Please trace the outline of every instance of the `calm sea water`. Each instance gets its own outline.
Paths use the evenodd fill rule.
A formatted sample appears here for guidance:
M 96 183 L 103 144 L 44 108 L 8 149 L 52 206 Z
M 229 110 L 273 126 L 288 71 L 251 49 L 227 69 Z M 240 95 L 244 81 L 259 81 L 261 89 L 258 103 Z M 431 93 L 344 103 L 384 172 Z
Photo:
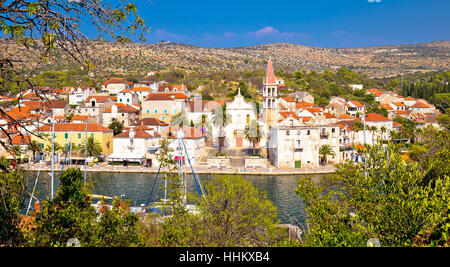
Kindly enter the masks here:
M 138 206 L 147 203 L 153 186 L 155 182 L 156 174 L 152 173 L 116 173 L 94 172 L 87 172 L 87 180 L 92 182 L 93 186 L 91 190 L 93 194 L 109 196 L 119 196 L 123 199 L 127 199 L 131 200 L 132 205 Z M 270 199 L 278 209 L 278 217 L 282 223 L 304 224 L 306 216 L 303 210 L 303 204 L 300 198 L 296 195 L 294 190 L 297 186 L 297 180 L 298 176 L 282 175 L 278 176 L 258 175 L 242 175 L 245 179 L 253 184 L 257 189 L 266 193 L 268 199 Z M 38 178 L 35 192 L 35 196 L 41 201 L 45 200 L 50 195 L 51 179 L 50 172 L 40 172 Z M 160 188 L 165 184 L 162 176 L 158 176 L 150 202 L 158 201 L 164 197 L 164 190 Z M 29 172 L 26 177 L 29 192 L 31 193 L 38 173 L 36 172 Z M 189 192 L 197 194 L 197 189 L 192 175 L 187 175 L 187 185 Z M 197 174 L 203 185 L 217 176 L 215 175 Z M 55 177 L 54 184 L 56 184 L 60 173 L 55 171 Z M 29 198 L 25 201 L 25 212 L 28 206 Z M 34 208 L 32 204 L 31 210 Z

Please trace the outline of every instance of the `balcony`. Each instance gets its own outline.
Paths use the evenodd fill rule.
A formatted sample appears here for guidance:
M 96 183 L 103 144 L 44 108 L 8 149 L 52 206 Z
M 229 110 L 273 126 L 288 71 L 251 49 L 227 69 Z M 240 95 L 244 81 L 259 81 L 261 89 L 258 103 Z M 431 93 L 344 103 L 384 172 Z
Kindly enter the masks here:
M 320 138 L 323 139 L 327 139 L 329 136 L 329 134 L 327 133 L 320 133 Z

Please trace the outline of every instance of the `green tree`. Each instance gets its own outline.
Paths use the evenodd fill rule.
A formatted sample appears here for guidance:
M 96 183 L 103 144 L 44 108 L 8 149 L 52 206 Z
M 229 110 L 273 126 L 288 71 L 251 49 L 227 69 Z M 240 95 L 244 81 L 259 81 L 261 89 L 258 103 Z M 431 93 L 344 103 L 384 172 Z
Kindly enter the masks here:
M 200 202 L 200 212 L 202 220 L 197 231 L 197 235 L 203 242 L 197 245 L 213 246 L 217 246 L 221 247 L 226 246 L 255 246 L 259 247 L 275 245 L 280 235 L 276 228 L 279 222 L 277 218 L 277 209 L 274 205 L 263 192 L 259 192 L 251 183 L 239 176 L 219 176 L 206 185 L 207 198 L 203 198 Z M 192 242 L 197 242 L 194 237 Z
M 83 175 L 80 169 L 76 168 L 70 168 L 63 171 L 60 180 L 60 184 L 53 199 L 48 199 L 43 202 L 41 211 L 37 212 L 35 223 L 35 230 L 31 240 L 32 246 L 42 246 L 46 247 L 53 246 L 67 246 L 67 241 L 71 238 L 77 238 L 80 242 L 81 246 L 134 246 L 141 245 L 141 240 L 137 234 L 137 215 L 130 212 L 128 203 L 116 198 L 109 209 L 104 202 L 101 202 L 97 211 L 91 204 L 90 194 L 84 183 Z
M 286 235 L 278 228 L 277 209 L 264 193 L 260 192 L 249 182 L 239 176 L 219 176 L 206 184 L 207 196 L 202 198 L 197 205 L 198 213 L 183 212 L 175 216 L 166 217 L 163 223 L 158 223 L 158 215 L 149 215 L 141 225 L 140 232 L 144 237 L 147 245 L 166 246 L 201 247 L 205 246 L 214 247 L 251 247 L 276 246 L 286 240 Z
M 219 143 L 219 154 L 220 154 L 224 144 L 225 133 L 224 130 L 225 126 L 229 123 L 230 117 L 230 116 L 226 109 L 226 104 L 221 107 L 216 109 L 213 114 L 212 117 L 212 122 L 214 126 L 219 127 L 218 139 Z
M 369 129 L 368 130 L 372 133 L 372 144 L 375 144 L 375 134 L 378 130 L 379 129 L 375 126 L 371 126 L 367 128 Z
M 25 245 L 26 240 L 24 234 L 21 229 L 21 217 L 20 212 L 23 207 L 26 189 L 26 185 L 23 172 L 17 171 L 12 171 L 10 169 L 0 172 L 0 224 L 1 224 L 0 231 L 0 246 L 20 246 Z M 7 160 L 4 158 L 0 158 L 3 162 Z M 4 166 L 8 166 L 10 165 L 5 163 Z
M 256 144 L 260 142 L 260 141 L 264 136 L 264 134 L 260 127 L 260 126 L 259 122 L 255 119 L 251 121 L 250 122 L 250 123 L 245 126 L 244 133 L 245 139 L 246 139 L 252 143 L 253 153 L 254 155 L 255 151 L 255 148 Z
M 306 233 L 304 246 L 365 246 L 368 238 L 378 238 L 383 246 L 412 246 L 417 238 L 428 229 L 434 229 L 443 223 L 448 216 L 448 192 L 450 184 L 448 175 L 433 176 L 434 186 L 425 180 L 424 172 L 419 169 L 417 164 L 405 162 L 400 153 L 396 152 L 396 148 L 389 144 L 385 149 L 378 145 L 366 148 L 367 158 L 366 167 L 362 162 L 355 166 L 350 162 L 338 165 L 336 173 L 328 177 L 323 177 L 319 183 L 313 182 L 311 178 L 303 177 L 299 179 L 299 186 L 295 191 L 305 203 L 306 210 L 310 227 Z M 446 160 L 448 165 L 448 159 L 441 158 L 438 160 Z M 447 194 L 443 199 L 442 194 Z
M 111 122 L 108 126 L 108 128 L 113 130 L 113 132 L 114 136 L 119 134 L 123 132 L 123 124 L 119 121 L 115 120 Z
M 42 147 L 36 140 L 32 140 L 30 144 L 28 145 L 28 149 L 32 152 L 33 158 L 34 161 L 36 158 L 36 153 L 39 153 L 43 151 Z
M 330 145 L 326 144 L 324 144 L 320 146 L 319 150 L 319 154 L 321 157 L 321 164 L 322 164 L 326 165 L 327 161 L 327 156 L 336 156 L 336 154 Z
M 182 127 L 190 125 L 189 121 L 187 118 L 186 114 L 184 112 L 180 112 L 178 113 L 172 117 L 170 124 L 171 126 L 175 126 Z
M 101 155 L 103 151 L 102 152 L 102 147 L 99 141 L 95 140 L 94 137 L 90 136 L 87 140 L 87 148 L 85 142 L 81 143 L 78 148 L 81 153 L 82 156 L 85 156 L 85 149 L 87 153 L 87 157 L 97 157 Z

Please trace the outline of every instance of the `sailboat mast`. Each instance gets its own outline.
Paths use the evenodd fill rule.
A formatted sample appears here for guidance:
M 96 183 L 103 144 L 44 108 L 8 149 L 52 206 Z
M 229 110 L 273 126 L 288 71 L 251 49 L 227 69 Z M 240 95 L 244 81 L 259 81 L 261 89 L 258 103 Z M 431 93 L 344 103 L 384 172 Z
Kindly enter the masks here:
M 84 182 L 86 185 L 86 179 L 87 181 L 86 177 L 87 163 L 87 132 L 88 124 L 88 120 L 86 117 L 86 121 L 85 136 L 85 154 L 84 175 Z
M 181 125 L 178 132 L 178 151 L 179 173 L 179 178 L 181 183 L 183 194 L 183 204 L 186 204 L 187 200 L 185 199 L 187 198 L 186 193 L 186 181 L 185 176 L 183 170 L 183 157 L 182 159 L 183 151 L 182 153 L 183 144 L 182 146 L 183 131 L 181 127 Z
M 54 110 L 53 112 L 53 116 L 52 133 L 52 146 L 51 163 L 51 199 L 55 198 L 54 197 L 54 192 L 53 187 L 54 189 L 54 138 L 55 136 L 54 131 L 55 123 L 55 119 Z

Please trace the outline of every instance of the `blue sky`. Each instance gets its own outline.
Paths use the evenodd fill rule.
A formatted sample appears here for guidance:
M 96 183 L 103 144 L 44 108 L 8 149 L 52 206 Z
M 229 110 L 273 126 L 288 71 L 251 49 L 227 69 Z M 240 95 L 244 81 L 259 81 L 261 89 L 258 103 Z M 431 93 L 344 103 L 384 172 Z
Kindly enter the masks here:
M 307 1 L 267 0 L 251 1 L 241 0 L 213 1 L 193 0 L 189 1 L 169 0 L 136 0 L 141 15 L 152 30 L 146 37 L 148 42 L 170 41 L 210 47 L 233 47 L 275 42 L 287 42 L 311 46 L 339 48 L 344 47 L 358 47 L 378 45 L 418 43 L 439 40 L 450 40 L 450 0 L 342 0 L 338 1 L 312 0 Z

